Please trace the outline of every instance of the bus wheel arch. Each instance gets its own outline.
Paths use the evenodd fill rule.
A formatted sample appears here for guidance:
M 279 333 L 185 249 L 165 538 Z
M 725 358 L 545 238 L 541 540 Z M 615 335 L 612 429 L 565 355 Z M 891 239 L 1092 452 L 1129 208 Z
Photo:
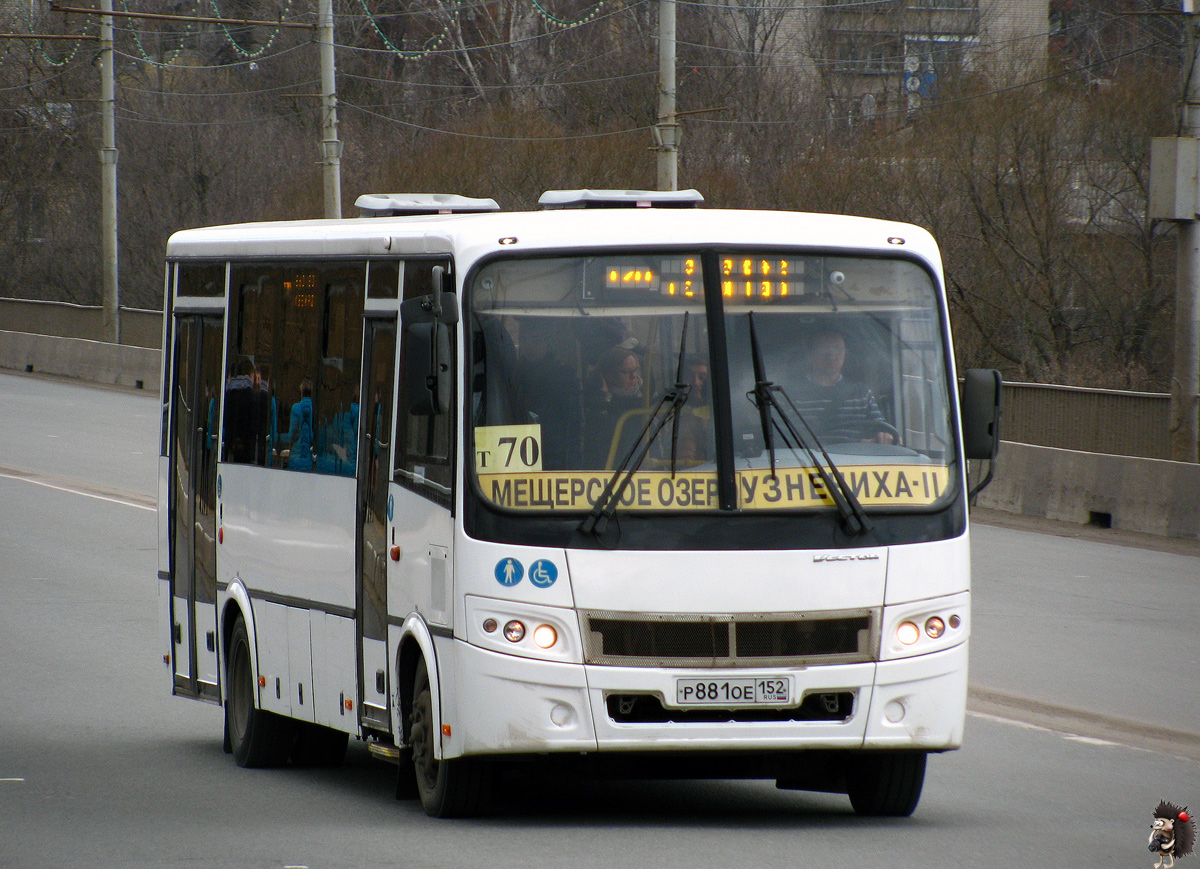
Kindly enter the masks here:
M 395 714 L 400 726 L 402 740 L 405 745 L 410 745 L 409 719 L 412 709 L 416 672 L 419 664 L 425 657 L 425 653 L 416 637 L 410 633 L 405 636 L 401 642 L 397 657 L 395 674 L 396 680 Z
M 427 814 L 438 818 L 467 817 L 478 814 L 486 807 L 490 794 L 493 768 L 491 763 L 477 758 L 437 758 L 435 748 L 440 742 L 434 701 L 426 661 L 422 656 L 418 661 L 414 676 L 411 710 L 406 719 L 406 730 L 410 734 L 413 777 L 417 793 Z
M 227 754 L 233 753 L 229 727 L 229 717 L 227 709 L 230 699 L 231 684 L 230 680 L 229 665 L 232 637 L 235 623 L 240 621 L 247 625 L 247 631 L 250 639 L 251 659 L 252 664 L 257 660 L 252 619 L 248 617 L 248 611 L 235 596 L 231 595 L 221 611 L 219 623 L 220 637 L 220 657 L 219 668 L 221 687 L 221 702 L 226 712 L 223 716 L 223 751 Z

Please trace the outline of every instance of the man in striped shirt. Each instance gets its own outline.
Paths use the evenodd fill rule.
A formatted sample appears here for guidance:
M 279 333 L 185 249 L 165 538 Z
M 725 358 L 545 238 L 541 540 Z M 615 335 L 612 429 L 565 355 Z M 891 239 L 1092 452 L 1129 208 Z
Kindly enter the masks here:
M 845 337 L 835 329 L 824 329 L 814 334 L 804 357 L 798 385 L 792 396 L 797 408 L 820 438 L 835 441 L 856 441 L 892 444 L 896 441 L 869 386 L 843 378 L 842 370 L 846 355 Z

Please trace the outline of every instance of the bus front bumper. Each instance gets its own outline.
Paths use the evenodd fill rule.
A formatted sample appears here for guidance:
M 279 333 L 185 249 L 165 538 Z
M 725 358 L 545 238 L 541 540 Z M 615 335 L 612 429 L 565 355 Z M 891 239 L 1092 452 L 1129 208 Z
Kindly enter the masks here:
M 905 749 L 948 750 L 961 746 L 965 711 L 967 643 L 922 656 L 878 662 L 763 671 L 695 669 L 666 670 L 547 662 L 492 652 L 452 639 L 438 652 L 440 660 L 451 665 L 443 670 L 442 723 L 450 725 L 450 734 L 443 727 L 442 756 L 699 750 L 704 751 L 792 751 L 808 749 Z M 737 720 L 755 717 L 732 710 L 723 721 L 636 721 L 614 716 L 610 698 L 650 697 L 663 706 L 677 695 L 677 679 L 777 676 L 782 672 L 791 677 L 796 700 L 813 694 L 853 696 L 848 715 L 831 720 Z

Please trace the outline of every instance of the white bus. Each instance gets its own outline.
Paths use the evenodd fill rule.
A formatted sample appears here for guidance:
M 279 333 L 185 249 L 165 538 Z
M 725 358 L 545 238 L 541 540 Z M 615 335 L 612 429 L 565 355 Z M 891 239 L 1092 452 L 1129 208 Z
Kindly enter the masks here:
M 960 415 L 939 252 L 929 233 L 912 225 L 843 216 L 703 209 L 695 192 L 551 191 L 538 212 L 500 212 L 494 202 L 444 195 L 362 196 L 359 219 L 259 223 L 178 231 L 168 242 L 160 487 L 159 580 L 173 694 L 224 705 L 226 748 L 243 767 L 340 763 L 351 735 L 398 765 L 397 797 L 419 798 L 432 816 L 478 812 L 500 767 L 540 760 L 612 775 L 771 778 L 781 787 L 846 793 L 858 813 L 908 815 L 917 806 L 928 754 L 958 748 L 963 734 L 970 620 L 967 459 L 992 459 L 997 441 L 999 375 L 968 371 Z

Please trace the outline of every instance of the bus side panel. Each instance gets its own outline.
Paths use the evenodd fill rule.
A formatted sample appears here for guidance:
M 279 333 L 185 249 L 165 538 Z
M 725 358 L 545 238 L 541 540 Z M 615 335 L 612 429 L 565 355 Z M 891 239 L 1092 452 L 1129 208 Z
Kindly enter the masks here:
M 388 607 L 391 617 L 403 619 L 413 612 L 419 612 L 430 626 L 450 628 L 453 624 L 454 600 L 453 521 L 449 510 L 403 487 L 392 483 L 389 494 L 392 518 L 389 531 L 390 545 L 400 547 L 399 561 L 389 560 L 388 583 Z
M 354 674 L 356 667 L 355 644 L 355 623 L 353 619 L 313 610 L 310 614 L 310 629 L 311 635 L 313 712 L 316 723 L 351 733 L 358 733 L 357 714 L 353 708 L 346 709 L 346 700 L 353 701 L 356 696 Z
M 312 674 L 310 611 L 294 607 L 287 607 L 287 641 L 288 659 L 287 666 L 290 679 L 286 689 L 290 691 L 291 716 L 310 722 L 314 720 L 313 706 L 314 698 Z
M 259 678 L 266 681 L 259 687 L 259 705 L 263 709 L 288 716 L 292 714 L 290 683 L 288 629 L 288 607 L 256 600 L 254 606 Z
M 160 577 L 167 575 L 170 569 L 169 484 L 170 459 L 164 456 L 159 458 L 158 465 L 158 501 L 157 520 L 158 542 L 158 572 Z
M 159 603 L 159 627 L 163 632 L 161 636 L 167 682 L 169 692 L 173 693 L 175 684 L 174 675 L 174 669 L 171 665 L 172 656 L 174 652 L 171 612 L 172 607 L 171 594 L 171 587 L 169 576 L 164 572 L 160 572 L 158 581 Z
M 262 592 L 289 598 L 299 606 L 311 603 L 332 605 L 349 612 L 354 609 L 355 482 L 353 478 L 222 463 L 220 504 L 224 542 L 219 546 L 219 576 L 227 582 L 239 575 L 253 597 Z

